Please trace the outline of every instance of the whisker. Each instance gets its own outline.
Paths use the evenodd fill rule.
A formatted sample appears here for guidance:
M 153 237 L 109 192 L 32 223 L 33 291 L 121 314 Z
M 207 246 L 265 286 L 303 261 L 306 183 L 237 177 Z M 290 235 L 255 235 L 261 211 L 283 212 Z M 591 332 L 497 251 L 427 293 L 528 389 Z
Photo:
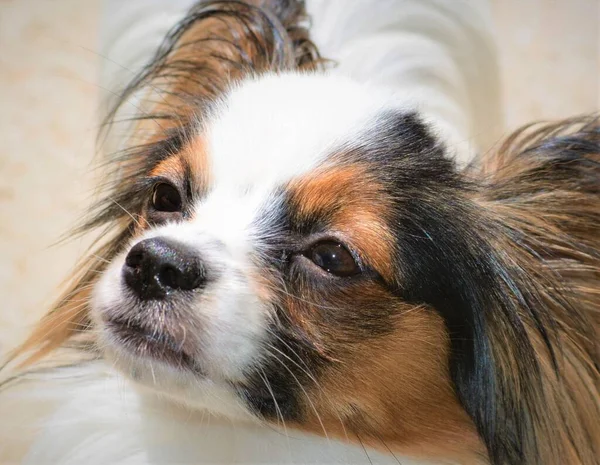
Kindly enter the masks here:
M 330 443 L 330 439 L 323 422 L 314 404 L 302 384 L 295 375 L 286 364 L 268 349 L 267 348 L 268 353 L 274 358 L 287 370 L 294 379 L 302 391 L 307 400 L 315 414 L 320 425 L 326 438 Z
M 275 407 L 278 416 L 281 420 L 285 435 L 289 440 L 289 436 L 287 430 L 284 418 L 271 386 L 262 368 L 261 367 L 259 375 L 261 378 L 273 400 Z M 287 445 L 289 446 L 289 441 Z
M 142 228 L 142 226 L 140 222 L 124 207 L 116 200 L 112 197 L 108 197 L 109 200 L 114 203 L 126 213 L 135 223 L 138 227 Z
M 263 284 L 268 289 L 280 293 L 288 297 L 292 298 L 301 302 L 306 303 L 317 308 L 328 310 L 339 310 L 339 307 L 335 307 L 323 305 L 313 301 L 308 300 L 299 296 L 293 294 L 282 288 L 277 287 L 269 284 Z
M 387 443 L 384 441 L 382 437 L 378 435 L 377 437 L 386 448 L 395 460 L 399 465 L 402 465 L 402 463 L 394 453 Z
M 149 363 L 151 374 L 153 381 L 154 386 L 156 386 L 157 383 L 156 380 L 154 369 L 152 361 L 149 361 Z
M 141 108 L 126 98 L 127 96 L 116 92 L 102 86 L 97 83 L 90 82 L 84 79 L 76 77 L 72 77 L 73 80 L 85 83 L 85 84 L 94 86 L 101 90 L 111 94 L 118 98 L 121 103 L 126 103 L 132 107 L 138 112 L 142 114 L 150 117 L 149 119 L 160 128 L 161 131 L 166 132 L 166 128 L 160 125 L 156 118 L 151 116 L 153 115 L 145 111 Z
M 108 264 L 112 263 L 110 261 L 105 258 L 101 256 L 96 254 L 97 253 L 90 252 L 90 255 L 94 257 L 104 263 Z M 95 270 L 96 271 L 101 271 L 99 270 Z M 95 271 L 93 270 L 91 270 L 91 271 Z
M 363 442 L 358 433 L 355 433 L 364 452 L 370 464 L 371 465 L 373 465 L 373 463 L 371 459 Z
M 268 332 L 275 337 L 291 351 L 292 353 L 306 368 L 301 367 L 300 365 L 284 353 L 271 344 L 269 346 L 270 348 L 275 350 L 292 362 L 296 366 L 304 372 L 315 385 L 319 391 L 324 395 L 326 401 L 333 407 L 335 407 L 334 403 L 331 401 L 330 397 L 310 371 L 307 365 L 293 348 L 277 334 L 271 331 Z M 339 421 L 347 441 L 350 441 L 343 420 L 335 408 L 332 410 L 334 410 Z M 286 366 L 288 370 L 290 369 Z

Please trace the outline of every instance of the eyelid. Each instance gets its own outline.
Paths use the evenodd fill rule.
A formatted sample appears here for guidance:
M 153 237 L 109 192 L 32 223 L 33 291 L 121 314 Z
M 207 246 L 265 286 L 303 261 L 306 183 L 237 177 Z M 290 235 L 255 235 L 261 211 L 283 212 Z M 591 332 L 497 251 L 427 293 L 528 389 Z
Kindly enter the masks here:
M 300 252 L 297 252 L 305 256 L 316 246 L 321 243 L 328 241 L 338 243 L 348 251 L 355 261 L 361 271 L 365 271 L 368 267 L 356 247 L 353 247 L 345 237 L 337 232 L 333 231 L 334 232 L 330 232 L 311 235 L 304 243 Z
M 147 181 L 150 186 L 153 187 L 157 186 L 159 184 L 164 183 L 172 185 L 180 191 L 180 193 L 184 193 L 182 180 L 178 179 L 173 179 L 163 175 L 158 176 L 151 176 L 147 177 Z

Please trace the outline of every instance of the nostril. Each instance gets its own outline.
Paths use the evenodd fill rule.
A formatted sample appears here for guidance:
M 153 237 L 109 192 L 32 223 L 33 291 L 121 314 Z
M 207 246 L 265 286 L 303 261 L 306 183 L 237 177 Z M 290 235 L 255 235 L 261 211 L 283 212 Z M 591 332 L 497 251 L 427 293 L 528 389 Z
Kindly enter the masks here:
M 187 265 L 180 276 L 179 283 L 179 288 L 183 290 L 191 290 L 196 289 L 201 287 L 206 280 L 206 274 L 204 269 L 202 265 L 198 262 L 187 263 Z
M 125 262 L 126 265 L 132 268 L 136 268 L 140 267 L 143 261 L 144 256 L 144 252 L 141 250 L 132 249 L 128 254 L 126 257 Z
M 165 286 L 175 289 L 179 288 L 180 277 L 180 273 L 174 266 L 170 265 L 164 265 L 160 270 L 158 274 L 158 278 L 159 282 Z
M 201 286 L 205 279 L 205 274 L 203 268 L 197 263 L 193 261 L 192 262 L 182 263 L 177 265 L 169 264 L 164 264 L 159 271 L 157 275 L 158 280 L 163 286 L 180 290 L 192 290 Z

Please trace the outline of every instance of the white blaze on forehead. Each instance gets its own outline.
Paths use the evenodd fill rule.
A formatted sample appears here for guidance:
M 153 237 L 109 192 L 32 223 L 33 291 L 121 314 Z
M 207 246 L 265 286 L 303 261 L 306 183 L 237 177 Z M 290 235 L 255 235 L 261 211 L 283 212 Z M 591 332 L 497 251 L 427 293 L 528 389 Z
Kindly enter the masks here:
M 354 139 L 372 117 L 386 106 L 386 96 L 368 87 L 343 78 L 324 75 L 290 73 L 270 75 L 242 82 L 225 97 L 208 123 L 207 134 L 208 152 L 214 185 L 247 188 L 281 185 L 292 178 L 309 170 L 338 144 Z
M 257 224 L 257 220 L 268 220 L 268 218 L 258 218 L 258 213 L 261 208 L 265 215 L 276 213 L 274 205 L 275 200 L 270 189 L 260 186 L 256 189 L 246 190 L 230 189 L 222 185 L 210 192 L 206 198 L 197 203 L 195 210 L 195 217 L 192 222 L 199 231 L 217 240 L 225 246 L 228 253 L 234 259 L 243 260 L 248 252 L 256 246 L 251 225 Z
M 357 139 L 372 119 L 387 106 L 388 95 L 364 85 L 343 78 L 316 74 L 283 73 L 246 80 L 234 87 L 217 106 L 204 125 L 202 132 L 206 143 L 206 155 L 209 159 L 211 185 L 209 193 L 196 204 L 194 223 L 199 231 L 220 240 L 234 255 L 243 256 L 252 245 L 251 223 L 267 219 L 258 217 L 269 213 L 276 189 L 292 179 L 308 171 L 341 144 Z

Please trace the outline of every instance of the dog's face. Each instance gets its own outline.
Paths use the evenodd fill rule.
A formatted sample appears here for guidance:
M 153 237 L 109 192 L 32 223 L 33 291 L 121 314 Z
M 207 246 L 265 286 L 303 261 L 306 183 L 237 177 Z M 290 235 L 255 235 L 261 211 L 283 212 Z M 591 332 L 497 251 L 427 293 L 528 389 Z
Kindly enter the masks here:
M 134 379 L 184 402 L 228 415 L 252 414 L 276 422 L 283 420 L 309 430 L 340 434 L 351 425 L 360 424 L 363 431 L 401 431 L 412 444 L 422 428 L 464 435 L 470 424 L 454 398 L 448 373 L 447 337 L 443 319 L 415 294 L 415 287 L 427 288 L 428 282 L 421 282 L 425 259 L 419 258 L 414 243 L 428 239 L 422 221 L 437 221 L 436 197 L 455 182 L 450 164 L 443 160 L 441 149 L 418 119 L 385 103 L 385 96 L 346 81 L 307 75 L 268 76 L 238 86 L 213 108 L 211 116 L 188 131 L 182 141 L 147 174 L 148 196 L 139 218 L 136 236 L 112 262 L 96 286 L 91 306 L 107 355 Z

